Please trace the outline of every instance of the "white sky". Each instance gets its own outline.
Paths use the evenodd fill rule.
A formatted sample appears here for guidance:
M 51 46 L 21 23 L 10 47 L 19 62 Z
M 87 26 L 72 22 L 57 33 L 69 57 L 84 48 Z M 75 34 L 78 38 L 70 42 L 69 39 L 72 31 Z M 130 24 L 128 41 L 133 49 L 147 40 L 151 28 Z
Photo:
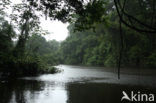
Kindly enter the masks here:
M 44 20 L 46 19 L 42 17 L 41 19 L 40 17 L 41 24 L 40 24 L 43 30 L 47 30 L 50 34 L 45 35 L 43 36 L 47 39 L 45 40 L 53 40 L 54 39 L 58 41 L 62 41 L 65 40 L 68 35 L 68 28 L 67 30 L 68 23 L 64 24 L 61 22 L 56 20 L 54 21 L 48 20 L 50 19 Z M 12 3 L 15 4 L 21 3 L 22 0 L 11 0 Z M 9 8 L 10 9 L 6 11 L 9 13 L 11 13 L 12 10 Z
M 56 21 L 47 20 L 49 19 L 45 20 L 45 18 L 41 18 L 41 27 L 44 29 L 42 30 L 46 30 L 51 33 L 44 36 L 46 39 L 46 40 L 50 40 L 54 39 L 58 41 L 60 41 L 65 40 L 68 35 L 68 31 L 67 28 L 68 24 L 67 23 L 65 24 L 61 23 L 63 22 L 58 21 L 54 20 Z

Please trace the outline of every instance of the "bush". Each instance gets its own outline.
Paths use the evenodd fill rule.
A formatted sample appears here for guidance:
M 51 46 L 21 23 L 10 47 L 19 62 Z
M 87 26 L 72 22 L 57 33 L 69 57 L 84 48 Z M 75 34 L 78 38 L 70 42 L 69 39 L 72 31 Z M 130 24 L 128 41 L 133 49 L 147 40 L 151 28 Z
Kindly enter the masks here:
M 61 72 L 61 70 L 59 70 L 59 68 L 52 66 L 48 66 L 48 67 L 41 70 L 41 73 L 46 73 L 55 74 L 53 73 Z
M 53 67 L 50 67 L 45 63 L 37 56 L 36 57 L 34 56 L 25 56 L 24 58 L 24 56 L 20 58 L 12 57 L 14 56 L 9 56 L 10 58 L 6 60 L 1 63 L 0 68 L 1 68 L 0 71 L 3 77 L 14 77 L 12 78 L 27 76 L 33 76 L 44 73 L 53 73 L 57 72 L 57 68 Z
M 151 54 L 147 59 L 146 65 L 148 65 L 150 67 L 155 68 L 156 66 L 156 53 L 155 52 Z

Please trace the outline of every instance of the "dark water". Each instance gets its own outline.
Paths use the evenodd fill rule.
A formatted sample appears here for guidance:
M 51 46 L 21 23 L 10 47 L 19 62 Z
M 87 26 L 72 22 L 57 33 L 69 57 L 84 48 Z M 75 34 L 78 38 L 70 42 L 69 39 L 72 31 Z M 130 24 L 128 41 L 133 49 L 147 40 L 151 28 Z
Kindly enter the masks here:
M 156 94 L 156 81 L 155 83 L 156 77 L 154 76 L 141 76 L 124 74 L 122 75 L 120 80 L 117 79 L 117 75 L 104 69 L 92 67 L 72 66 L 65 65 L 61 65 L 58 67 L 64 70 L 62 73 L 52 74 L 41 75 L 37 77 L 29 77 L 21 78 L 16 80 L 8 81 L 2 81 L 0 84 L 0 103 L 129 103 L 131 102 L 127 101 L 123 101 L 121 102 L 122 92 L 123 91 L 125 91 L 129 95 L 131 91 L 145 93 L 149 93 Z

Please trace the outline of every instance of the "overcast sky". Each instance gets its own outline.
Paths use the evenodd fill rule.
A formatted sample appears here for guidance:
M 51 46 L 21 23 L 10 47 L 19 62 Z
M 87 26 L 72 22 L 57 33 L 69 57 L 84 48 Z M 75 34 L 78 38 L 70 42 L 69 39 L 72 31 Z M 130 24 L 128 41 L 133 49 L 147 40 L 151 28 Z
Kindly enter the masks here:
M 43 36 L 48 40 L 50 40 L 54 39 L 58 41 L 59 41 L 66 40 L 64 39 L 68 36 L 68 32 L 67 28 L 68 24 L 67 23 L 65 24 L 61 23 L 63 22 L 57 21 L 51 21 L 47 19 L 46 21 L 45 18 L 41 18 L 41 26 L 43 29 L 44 30 L 49 30 L 47 31 L 51 33 L 48 35 Z
M 45 18 L 42 17 L 40 20 L 41 20 L 41 24 L 40 24 L 43 30 L 47 30 L 50 34 L 43 36 L 47 39 L 45 40 L 50 40 L 54 39 L 58 41 L 60 41 L 65 40 L 68 35 L 68 31 L 67 28 L 68 24 L 67 23 L 65 24 L 61 23 L 63 22 L 57 21 L 52 21 L 47 19 L 46 21 Z M 12 3 L 15 4 L 21 3 L 22 0 L 11 0 Z M 11 13 L 12 10 L 11 9 L 6 11 L 9 13 Z

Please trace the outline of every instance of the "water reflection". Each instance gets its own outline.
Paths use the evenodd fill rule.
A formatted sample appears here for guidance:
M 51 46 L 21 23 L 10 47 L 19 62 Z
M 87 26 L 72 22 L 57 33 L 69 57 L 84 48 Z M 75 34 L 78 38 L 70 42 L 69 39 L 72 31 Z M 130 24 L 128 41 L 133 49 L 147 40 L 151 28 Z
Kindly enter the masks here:
M 115 84 L 95 83 L 69 83 L 65 85 L 61 85 L 61 86 L 57 84 L 49 82 L 34 81 L 26 80 L 16 80 L 18 81 L 13 81 L 6 83 L 1 84 L 0 92 L 1 94 L 0 99 L 0 103 L 118 103 L 122 102 L 120 101 L 122 94 L 123 89 L 125 92 L 130 93 L 130 91 L 140 91 L 144 93 L 156 93 L 156 89 L 154 88 L 148 88 L 136 86 L 120 85 Z
M 55 83 L 46 82 L 26 80 L 19 80 L 15 81 L 9 81 L 8 83 L 4 83 L 0 84 L 0 91 L 1 95 L 0 99 L 0 103 L 66 103 L 67 99 L 67 93 L 64 87 L 59 86 L 55 85 Z
M 121 103 L 122 91 L 126 91 L 126 93 L 130 94 L 131 91 L 134 91 L 136 94 L 139 90 L 140 91 L 143 93 L 151 93 L 155 94 L 156 93 L 156 89 L 154 88 L 149 88 L 137 86 L 121 85 L 114 84 L 96 83 L 77 84 L 73 83 L 73 84 L 68 85 L 68 99 L 67 103 Z M 122 101 L 122 103 L 130 103 L 130 101 Z
M 17 82 L 15 79 L 14 81 L 10 81 L 5 83 L 1 83 L 0 86 L 0 90 L 1 96 L 0 103 L 17 103 L 15 102 L 20 103 L 27 103 L 28 98 L 27 100 L 26 98 L 27 96 L 30 91 L 32 98 L 33 96 L 33 94 L 37 91 L 41 91 L 42 89 L 41 87 L 45 86 L 43 85 L 45 84 L 37 81 L 27 81 L 21 80 L 23 81 L 19 80 L 21 81 L 17 80 Z
M 128 76 L 122 80 L 118 81 L 112 77 L 115 75 L 112 73 L 107 73 L 100 69 L 92 69 L 76 67 L 66 66 L 62 67 L 66 70 L 63 72 L 58 74 L 52 75 L 42 75 L 38 77 L 28 77 L 16 80 L 9 81 L 4 83 L 0 83 L 0 92 L 1 94 L 0 99 L 0 103 L 120 103 L 121 101 L 122 92 L 123 90 L 127 92 L 128 93 L 130 93 L 130 91 L 140 91 L 144 93 L 156 93 L 156 88 L 154 85 L 153 87 L 149 86 L 137 86 L 135 81 L 132 80 L 138 80 L 134 77 L 132 78 Z M 144 77 L 145 84 L 152 83 L 156 83 L 154 82 L 149 82 L 152 80 L 148 79 L 150 78 Z M 127 101 L 124 103 L 128 103 Z

